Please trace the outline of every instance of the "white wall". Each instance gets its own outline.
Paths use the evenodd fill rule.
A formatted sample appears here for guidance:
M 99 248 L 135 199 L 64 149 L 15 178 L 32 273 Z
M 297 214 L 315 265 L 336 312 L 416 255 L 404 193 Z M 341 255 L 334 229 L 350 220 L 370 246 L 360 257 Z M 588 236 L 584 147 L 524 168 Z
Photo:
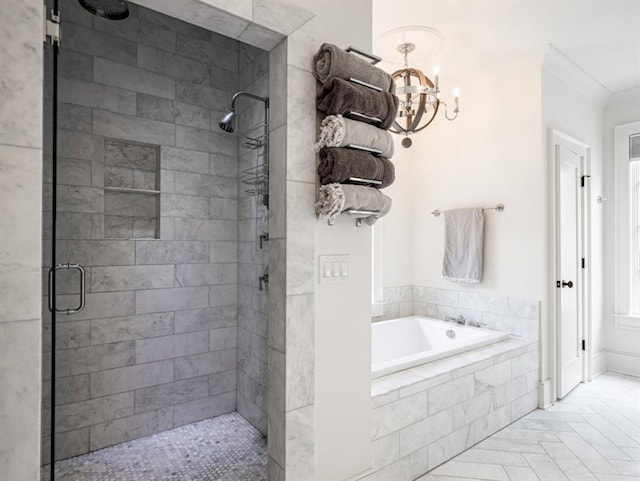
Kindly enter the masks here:
M 591 298 L 590 302 L 591 320 L 591 333 L 590 346 L 595 374 L 599 374 L 604 369 L 604 334 L 602 314 L 603 230 L 602 226 L 603 218 L 602 205 L 596 202 L 596 197 L 603 194 L 602 134 L 603 122 L 603 108 L 608 92 L 557 50 L 549 48 L 542 71 L 543 128 L 542 133 L 543 147 L 548 149 L 549 129 L 556 129 L 590 146 L 590 173 L 591 195 L 589 199 L 589 205 L 591 212 L 591 252 L 585 253 L 591 269 Z
M 413 200 L 413 195 L 411 179 L 417 163 L 424 161 L 428 158 L 415 158 L 412 148 L 408 149 L 403 148 L 400 144 L 403 137 L 398 135 L 394 135 L 395 147 L 395 153 L 391 160 L 395 166 L 396 181 L 382 192 L 392 198 L 392 209 L 380 222 L 383 232 L 383 282 L 385 287 L 391 287 L 411 285 L 413 260 L 410 254 L 413 245 L 412 238 L 408 233 L 412 231 L 412 226 L 417 210 Z
M 416 285 L 492 292 L 506 295 L 541 299 L 543 294 L 544 224 L 544 173 L 541 165 L 540 138 L 540 80 L 536 65 L 527 64 L 463 85 L 460 100 L 461 113 L 455 122 L 447 122 L 442 114 L 424 132 L 414 135 L 414 144 L 411 148 L 413 167 L 410 177 L 414 215 L 411 220 L 413 244 L 412 249 L 412 283 Z M 459 286 L 443 281 L 441 277 L 443 249 L 443 217 L 435 217 L 429 213 L 436 208 L 442 210 L 478 206 L 494 206 L 499 203 L 506 205 L 503 213 L 491 211 L 485 215 L 485 252 L 483 281 L 477 286 Z M 407 256 L 406 251 L 396 255 Z
M 615 229 L 614 220 L 615 216 L 614 205 L 615 194 L 614 171 L 614 153 L 613 130 L 615 126 L 635 121 L 640 121 L 640 85 L 639 87 L 616 93 L 611 96 L 604 110 L 604 197 L 608 199 L 603 204 L 604 214 L 604 294 L 603 317 L 605 340 L 608 361 L 611 368 L 628 372 L 633 371 L 636 375 L 640 375 L 640 369 L 638 360 L 640 341 L 640 331 L 620 328 L 616 328 L 612 316 L 615 312 L 614 299 L 615 277 Z
M 333 227 L 317 221 L 315 231 L 316 276 L 315 297 L 316 338 L 315 405 L 315 480 L 342 480 L 367 470 L 371 462 L 371 382 L 370 338 L 371 228 L 366 226 L 356 228 L 354 219 L 340 217 Z M 351 45 L 370 51 L 372 44 L 372 0 L 300 0 L 300 4 L 317 14 L 315 21 L 317 48 L 324 42 L 333 43 L 343 48 Z M 351 256 L 351 278 L 348 284 L 318 285 L 318 256 L 346 254 Z

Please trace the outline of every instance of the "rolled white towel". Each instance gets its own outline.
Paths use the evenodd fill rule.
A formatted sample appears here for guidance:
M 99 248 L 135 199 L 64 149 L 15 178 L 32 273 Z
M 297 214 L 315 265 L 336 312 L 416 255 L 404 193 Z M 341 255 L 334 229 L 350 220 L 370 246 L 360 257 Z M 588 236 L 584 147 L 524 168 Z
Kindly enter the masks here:
M 392 199 L 381 193 L 378 189 L 356 185 L 332 183 L 320 187 L 319 192 L 319 198 L 315 206 L 319 219 L 323 221 L 327 220 L 332 223 L 338 215 L 342 212 L 349 209 L 373 211 L 377 214 L 363 218 L 368 225 L 374 225 L 378 218 L 382 217 L 389 212 L 392 204 Z
M 317 153 L 322 147 L 344 147 L 350 145 L 356 145 L 381 151 L 380 155 L 387 158 L 392 157 L 394 152 L 394 143 L 393 138 L 389 132 L 365 123 L 345 118 L 341 115 L 331 115 L 322 120 L 321 129 L 317 142 L 314 146 Z

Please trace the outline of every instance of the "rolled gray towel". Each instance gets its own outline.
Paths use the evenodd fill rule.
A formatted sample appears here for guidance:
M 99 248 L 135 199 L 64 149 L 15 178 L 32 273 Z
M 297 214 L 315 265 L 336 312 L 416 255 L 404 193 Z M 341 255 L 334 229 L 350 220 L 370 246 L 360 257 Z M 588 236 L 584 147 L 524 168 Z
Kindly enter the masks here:
M 341 115 L 330 115 L 323 120 L 321 126 L 321 131 L 317 142 L 314 147 L 317 153 L 323 147 L 342 147 L 354 145 L 372 149 L 379 150 L 381 156 L 388 158 L 392 157 L 394 153 L 394 141 L 392 136 L 389 132 L 361 122 L 345 118 Z
M 389 212 L 392 204 L 392 200 L 375 188 L 353 185 L 333 183 L 321 186 L 319 190 L 319 198 L 315 206 L 318 217 L 322 221 L 327 220 L 332 223 L 338 215 L 342 212 L 349 209 L 374 211 L 376 214 L 363 218 L 368 225 L 374 225 L 378 218 L 382 217 Z
M 313 61 L 315 77 L 322 83 L 326 82 L 329 78 L 334 77 L 340 78 L 346 80 L 353 78 L 370 84 L 380 88 L 386 92 L 395 92 L 395 82 L 390 74 L 362 59 L 353 54 L 347 52 L 332 44 L 324 43 L 315 55 Z
M 344 148 L 323 148 L 320 152 L 320 162 L 318 168 L 321 184 L 339 183 L 346 182 L 352 177 L 364 179 L 376 180 L 382 183 L 373 187 L 380 188 L 384 188 L 392 184 L 395 179 L 395 170 L 393 165 L 389 159 L 379 156 L 375 156 L 367 152 L 359 150 Z
M 372 118 L 379 118 L 380 122 L 365 118 L 357 119 L 385 130 L 391 127 L 396 118 L 399 102 L 398 97 L 387 92 L 380 92 L 337 78 L 332 78 L 323 84 L 319 95 L 316 104 L 318 110 L 328 115 L 345 114 L 349 112 L 356 112 Z

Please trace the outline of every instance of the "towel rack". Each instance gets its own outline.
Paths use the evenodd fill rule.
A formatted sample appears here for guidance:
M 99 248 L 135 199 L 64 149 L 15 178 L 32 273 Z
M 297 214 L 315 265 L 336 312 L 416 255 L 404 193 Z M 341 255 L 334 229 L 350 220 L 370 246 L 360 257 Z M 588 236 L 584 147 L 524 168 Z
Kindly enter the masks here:
M 366 52 L 362 50 L 352 46 L 348 46 L 345 50 L 347 52 L 356 54 L 364 57 L 370 60 L 372 65 L 375 65 L 381 61 L 382 61 L 382 58 L 372 54 Z
M 347 182 L 344 183 L 361 185 L 370 186 L 378 186 L 382 184 L 382 181 L 378 180 L 370 179 L 355 177 L 349 177 Z
M 361 120 L 363 119 L 379 123 L 383 122 L 381 118 L 369 116 L 358 112 L 352 111 L 348 111 L 343 115 L 349 118 L 356 117 L 355 121 L 356 120 Z
M 369 88 L 378 92 L 382 92 L 382 88 L 376 86 L 367 82 L 365 82 L 356 78 L 351 77 L 350 79 L 349 77 L 349 81 L 356 84 Z
M 504 211 L 504 207 L 505 208 L 503 204 L 498 204 L 494 207 L 489 207 L 483 208 L 483 211 L 490 210 L 497 210 L 495 211 L 500 212 Z M 432 211 L 431 214 L 438 218 L 442 212 L 438 209 Z
M 341 212 L 341 214 L 347 214 L 355 218 L 355 224 L 358 228 L 362 226 L 362 219 L 368 217 L 374 216 L 379 217 L 381 213 L 380 211 L 360 210 L 352 209 L 348 209 Z M 329 220 L 328 223 L 330 226 L 335 225 L 333 221 Z
M 348 144 L 344 147 L 352 149 L 364 151 L 370 153 L 374 155 L 380 155 L 382 154 L 382 150 L 364 146 L 359 145 L 355 144 Z

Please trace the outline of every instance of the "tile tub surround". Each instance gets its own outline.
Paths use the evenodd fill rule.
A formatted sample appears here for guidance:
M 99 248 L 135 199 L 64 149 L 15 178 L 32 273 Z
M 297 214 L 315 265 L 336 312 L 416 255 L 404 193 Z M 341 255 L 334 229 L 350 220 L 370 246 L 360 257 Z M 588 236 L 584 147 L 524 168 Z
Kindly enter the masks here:
M 508 340 L 374 380 L 372 384 L 373 412 L 372 438 L 373 442 L 373 467 L 376 471 L 372 479 L 379 481 L 409 481 L 415 479 L 535 409 L 538 401 L 539 358 L 537 341 L 513 336 Z
M 70 316 L 57 316 L 57 457 L 65 458 L 236 410 L 238 306 L 238 209 L 237 136 L 220 132 L 216 124 L 238 87 L 239 57 L 238 42 L 132 4 L 130 19 L 112 23 L 86 13 L 75 1 L 62 4 L 62 21 L 65 39 L 60 53 L 58 262 L 78 262 L 87 268 L 87 304 L 83 312 Z M 160 240 L 112 239 L 105 229 L 105 187 L 114 179 L 136 179 L 137 170 L 125 169 L 115 161 L 105 165 L 105 139 L 160 146 Z M 48 463 L 50 322 L 45 306 L 43 343 L 45 361 L 43 366 L 42 463 Z M 76 302 L 77 279 L 58 275 L 59 307 Z M 50 165 L 45 162 L 44 192 L 51 194 Z M 45 220 L 50 219 L 50 205 L 45 198 Z M 50 238 L 49 226 L 45 223 L 45 239 Z
M 446 289 L 407 285 L 408 286 L 384 287 L 384 295 L 383 316 L 374 317 L 373 321 L 385 320 L 414 315 L 419 315 L 443 320 L 447 316 L 456 317 L 461 314 L 468 320 L 484 323 L 486 327 L 521 336 L 537 339 L 539 334 L 540 302 L 534 299 L 507 296 L 483 292 L 476 292 L 453 289 Z

